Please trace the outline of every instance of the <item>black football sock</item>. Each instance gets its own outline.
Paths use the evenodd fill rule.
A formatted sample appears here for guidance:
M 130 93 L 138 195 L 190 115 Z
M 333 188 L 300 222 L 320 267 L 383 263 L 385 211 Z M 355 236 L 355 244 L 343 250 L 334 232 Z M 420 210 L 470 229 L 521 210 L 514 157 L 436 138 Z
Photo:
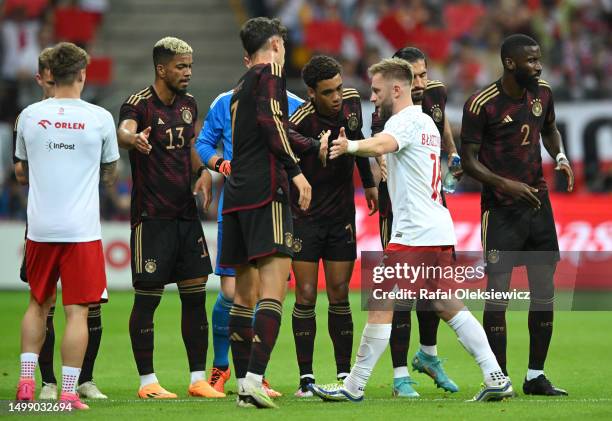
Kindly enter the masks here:
M 341 302 L 343 303 L 330 304 L 328 311 L 328 329 L 334 348 L 334 352 L 337 369 L 337 374 L 347 375 L 350 371 L 353 342 L 353 326 L 352 315 L 349 302 Z
M 407 366 L 407 357 L 409 346 L 411 330 L 411 318 L 412 302 L 407 303 L 396 303 L 393 314 L 390 342 L 389 340 L 392 362 L 394 368 Z
M 178 286 L 181 302 L 182 303 L 181 324 L 182 335 L 187 353 L 190 371 L 205 371 L 208 343 L 208 325 L 205 307 L 206 289 L 206 284 L 198 284 L 200 285 L 182 286 Z
M 300 376 L 313 374 L 312 364 L 316 331 L 316 317 L 314 305 L 304 305 L 296 303 L 293 310 L 292 317 L 292 327 L 296 350 L 297 360 L 299 368 Z
M 55 306 L 52 306 L 49 311 L 46 322 L 46 334 L 44 343 L 40 351 L 38 362 L 43 383 L 52 384 L 58 384 L 54 373 L 53 364 L 54 354 L 55 336 L 53 320 L 55 310 Z
M 101 311 L 101 306 L 99 305 L 89 307 L 87 323 L 88 321 L 88 328 L 89 334 L 87 347 L 78 382 L 79 385 L 93 380 L 93 372 L 95 361 L 97 357 L 101 341 L 102 332 Z
M 277 338 L 280 328 L 282 312 L 282 303 L 273 299 L 263 298 L 258 303 L 254 319 L 253 336 L 250 360 L 248 366 L 248 372 L 260 375 L 264 374 Z
M 534 370 L 544 370 L 544 365 L 547 355 L 552 336 L 553 328 L 553 316 L 552 303 L 535 305 L 532 298 L 528 319 L 528 324 L 530 339 L 529 363 L 528 368 Z M 548 311 L 540 309 L 543 305 L 547 305 L 551 308 Z M 535 307 L 541 307 L 536 310 L 532 309 Z
M 504 374 L 507 375 L 507 362 L 506 357 L 507 339 L 505 311 L 507 307 L 507 303 L 498 302 L 492 303 L 486 300 L 483 316 L 483 326 L 490 346 Z
M 431 302 L 428 300 L 417 300 L 416 308 L 416 312 L 418 320 L 420 340 L 420 344 L 427 346 L 435 346 L 437 343 L 437 334 L 440 318 L 431 306 Z
M 245 378 L 251 353 L 251 348 L 253 336 L 253 309 L 234 303 L 230 311 L 230 315 L 228 325 L 228 330 L 235 373 L 237 379 Z
M 154 373 L 153 362 L 154 338 L 154 323 L 153 321 L 154 313 L 161 300 L 163 292 L 163 288 L 157 289 L 141 290 L 135 289 L 134 303 L 129 323 L 129 329 L 133 352 L 139 375 L 144 375 Z

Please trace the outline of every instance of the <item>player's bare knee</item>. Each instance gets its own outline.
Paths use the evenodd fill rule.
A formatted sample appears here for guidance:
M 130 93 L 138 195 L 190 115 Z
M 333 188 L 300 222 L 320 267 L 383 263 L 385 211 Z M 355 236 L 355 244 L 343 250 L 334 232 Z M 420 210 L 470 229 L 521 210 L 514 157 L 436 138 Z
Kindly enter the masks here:
M 327 289 L 327 294 L 330 304 L 334 304 L 341 303 L 348 301 L 349 286 L 347 282 L 338 282 L 340 283 L 327 282 L 326 291 Z
M 235 295 L 235 277 L 227 276 L 222 276 L 220 283 L 221 291 L 224 297 L 228 300 L 233 300 Z
M 317 298 L 317 286 L 316 282 L 296 282 L 296 302 L 303 305 L 315 305 Z

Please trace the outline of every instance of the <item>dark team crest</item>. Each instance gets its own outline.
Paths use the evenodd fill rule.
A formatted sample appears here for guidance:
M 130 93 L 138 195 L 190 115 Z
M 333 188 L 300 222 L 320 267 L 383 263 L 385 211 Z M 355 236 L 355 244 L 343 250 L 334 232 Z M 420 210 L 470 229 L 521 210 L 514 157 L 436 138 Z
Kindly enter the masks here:
M 348 126 L 349 130 L 354 131 L 358 129 L 359 127 L 359 121 L 357 116 L 356 113 L 350 113 L 348 117 Z
M 487 255 L 487 261 L 490 263 L 494 264 L 498 262 L 499 260 L 499 251 L 494 249 L 492 250 L 490 250 Z
M 155 272 L 157 268 L 156 261 L 153 259 L 147 259 L 144 268 L 147 273 L 153 273 Z
M 531 110 L 534 116 L 538 117 L 541 116 L 543 110 L 541 100 L 538 98 L 536 98 L 536 99 L 532 101 L 532 108 Z
M 292 248 L 293 252 L 298 253 L 301 251 L 302 247 L 302 240 L 297 238 L 294 238 Z
M 431 114 L 433 119 L 436 123 L 440 123 L 443 119 L 443 113 L 439 105 L 437 104 L 431 108 Z
M 294 243 L 294 239 L 292 233 L 288 232 L 286 232 L 284 236 L 285 244 L 288 248 L 292 248 Z
M 193 117 L 191 112 L 190 109 L 185 107 L 181 109 L 181 116 L 183 120 L 186 124 L 191 124 L 193 120 Z

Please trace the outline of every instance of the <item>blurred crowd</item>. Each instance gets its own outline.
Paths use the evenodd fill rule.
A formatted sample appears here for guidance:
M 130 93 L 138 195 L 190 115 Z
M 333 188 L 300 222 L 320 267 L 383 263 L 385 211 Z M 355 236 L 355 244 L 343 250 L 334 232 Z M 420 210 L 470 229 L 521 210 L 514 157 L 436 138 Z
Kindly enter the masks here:
M 294 78 L 294 86 L 299 85 L 300 70 L 313 54 L 322 53 L 336 56 L 343 66 L 345 84 L 358 89 L 365 98 L 369 96 L 368 66 L 406 45 L 418 46 L 427 54 L 430 79 L 441 79 L 447 84 L 450 104 L 460 107 L 470 94 L 501 75 L 499 45 L 506 35 L 517 32 L 532 35 L 541 44 L 544 66 L 543 77 L 552 85 L 556 101 L 612 98 L 612 0 L 368 0 L 242 0 L 246 10 L 250 16 L 277 16 L 289 29 L 286 67 L 289 76 Z M 0 170 L 3 182 L 0 192 L 0 218 L 25 218 L 27 188 L 18 185 L 12 173 L 11 157 L 13 123 L 18 112 L 27 105 L 40 99 L 40 91 L 34 80 L 40 49 L 65 39 L 73 41 L 91 52 L 96 50 L 96 32 L 109 6 L 109 0 L 7 0 L 0 3 Z M 102 215 L 106 219 L 129 220 L 130 171 L 123 159 L 123 176 L 115 188 L 101 192 Z M 100 91 L 88 68 L 88 86 L 83 98 L 95 103 Z M 596 187 L 586 186 L 594 191 L 612 191 L 612 173 L 600 177 Z M 214 220 L 217 208 L 214 202 L 207 215 L 201 215 L 204 219 Z M 215 178 L 215 191 L 221 187 L 222 179 Z M 479 189 L 466 181 L 464 189 Z

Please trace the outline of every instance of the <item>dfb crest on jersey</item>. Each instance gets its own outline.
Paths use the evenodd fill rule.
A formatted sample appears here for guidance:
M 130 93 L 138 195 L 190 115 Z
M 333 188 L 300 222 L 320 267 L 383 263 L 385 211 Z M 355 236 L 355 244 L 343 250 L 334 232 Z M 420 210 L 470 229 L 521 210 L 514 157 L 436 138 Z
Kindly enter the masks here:
M 193 120 L 193 117 L 191 112 L 189 108 L 185 107 L 181 109 L 181 116 L 183 120 L 186 124 L 191 124 Z
M 532 108 L 531 110 L 534 116 L 538 117 L 541 116 L 542 112 L 542 104 L 540 99 L 538 98 L 536 98 L 536 99 L 532 101 Z
M 357 116 L 356 113 L 350 113 L 348 117 L 348 126 L 349 130 L 354 131 L 358 129 L 359 127 L 359 121 Z
M 152 273 L 156 271 L 157 267 L 155 259 L 147 259 L 145 263 L 145 264 L 144 268 L 147 273 Z
M 431 108 L 431 114 L 433 119 L 436 123 L 440 123 L 443 119 L 443 113 L 439 105 L 437 104 Z

